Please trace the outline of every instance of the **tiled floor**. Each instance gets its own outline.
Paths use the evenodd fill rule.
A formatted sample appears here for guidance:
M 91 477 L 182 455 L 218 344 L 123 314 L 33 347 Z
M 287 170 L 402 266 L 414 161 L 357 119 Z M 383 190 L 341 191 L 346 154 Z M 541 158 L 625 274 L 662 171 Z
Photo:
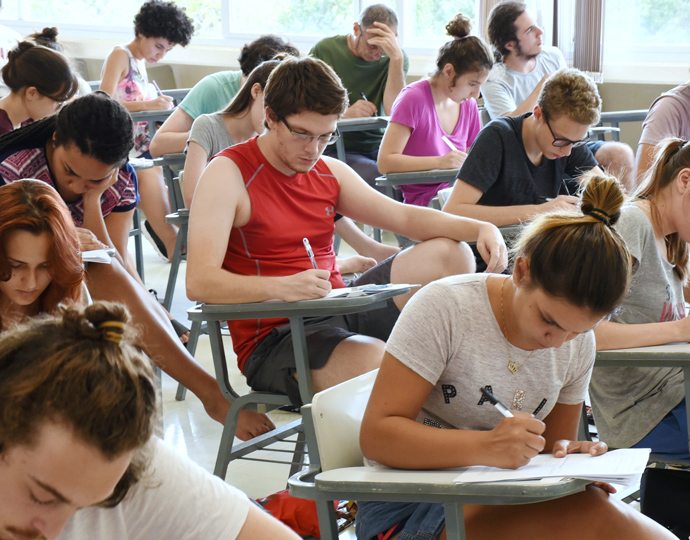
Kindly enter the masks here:
M 210 418 L 205 412 L 199 400 L 190 392 L 182 403 L 175 400 L 177 383 L 163 373 L 163 394 L 164 440 L 210 472 L 213 470 L 222 430 L 222 426 Z M 226 481 L 241 489 L 253 498 L 260 498 L 285 488 L 290 466 L 285 465 L 239 460 L 229 465 Z M 147 287 L 156 289 L 161 297 L 165 290 L 170 266 L 159 258 L 148 243 L 144 241 L 145 274 Z M 187 320 L 186 310 L 194 304 L 186 298 L 184 284 L 186 262 L 180 268 L 171 314 L 184 324 Z M 231 383 L 240 393 L 248 389 L 244 378 L 237 368 L 229 337 L 224 337 Z M 199 341 L 196 358 L 204 368 L 213 373 L 211 355 L 208 337 L 203 335 Z M 275 411 L 269 414 L 276 425 L 287 423 L 298 417 L 294 414 Z M 354 531 L 352 527 L 341 534 L 341 539 L 354 539 Z M 353 251 L 344 243 L 340 253 L 345 255 Z M 394 243 L 392 235 L 384 240 Z M 133 242 L 129 249 L 133 253 Z M 279 459 L 285 459 L 281 453 Z

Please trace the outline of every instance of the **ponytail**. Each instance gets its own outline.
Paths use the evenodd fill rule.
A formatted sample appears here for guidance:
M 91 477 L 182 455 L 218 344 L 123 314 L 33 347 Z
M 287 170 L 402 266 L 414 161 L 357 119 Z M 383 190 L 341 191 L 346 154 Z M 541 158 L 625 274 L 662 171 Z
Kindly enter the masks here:
M 585 177 L 580 212 L 558 211 L 540 216 L 524 229 L 513 249 L 514 255 L 525 257 L 529 262 L 530 282 L 550 295 L 564 299 L 575 306 L 587 308 L 597 314 L 610 314 L 619 303 L 628 288 L 631 269 L 631 257 L 624 241 L 613 227 L 620 217 L 620 210 L 625 200 L 619 181 L 609 176 L 591 174 Z

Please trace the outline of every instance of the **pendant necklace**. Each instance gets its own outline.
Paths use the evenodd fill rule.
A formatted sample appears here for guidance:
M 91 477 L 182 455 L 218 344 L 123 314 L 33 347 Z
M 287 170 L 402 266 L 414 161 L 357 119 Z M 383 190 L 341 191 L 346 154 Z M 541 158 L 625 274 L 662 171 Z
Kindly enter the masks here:
M 511 277 L 506 277 L 503 282 L 501 289 L 501 316 L 502 328 L 506 342 L 505 345 L 509 360 L 507 367 L 511 374 L 516 374 L 527 362 L 531 358 L 535 351 L 532 350 L 526 360 L 522 364 L 518 365 L 511 356 L 510 345 L 508 339 L 504 313 L 504 290 L 506 281 Z

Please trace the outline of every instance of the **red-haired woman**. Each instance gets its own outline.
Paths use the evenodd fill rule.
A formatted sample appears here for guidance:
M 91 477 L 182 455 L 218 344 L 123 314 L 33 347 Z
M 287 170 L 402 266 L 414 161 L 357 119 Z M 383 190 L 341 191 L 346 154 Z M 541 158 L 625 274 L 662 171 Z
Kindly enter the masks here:
M 57 192 L 44 182 L 27 179 L 0 187 L 0 327 L 4 329 L 27 316 L 32 316 L 45 312 L 53 312 L 60 302 L 75 301 L 80 298 L 83 271 L 76 228 L 65 204 Z

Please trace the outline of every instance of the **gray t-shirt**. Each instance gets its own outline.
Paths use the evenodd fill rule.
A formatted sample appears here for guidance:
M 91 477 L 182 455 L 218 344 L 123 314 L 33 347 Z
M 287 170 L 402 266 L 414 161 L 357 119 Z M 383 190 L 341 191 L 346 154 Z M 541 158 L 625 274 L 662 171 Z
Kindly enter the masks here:
M 672 89 L 658 97 L 652 104 L 643 125 L 643 129 L 639 143 L 652 145 L 656 146 L 663 138 L 672 136 L 690 140 L 690 81 Z
M 503 117 L 493 120 L 480 131 L 471 148 L 458 174 L 459 179 L 480 190 L 483 194 L 477 204 L 488 206 L 509 206 L 531 204 L 540 204 L 561 194 L 571 194 L 576 192 L 577 186 L 567 179 L 576 178 L 598 165 L 588 146 L 573 148 L 570 155 L 553 160 L 544 157 L 540 165 L 534 165 L 526 153 L 522 136 L 523 120 L 533 113 L 527 113 L 516 117 Z M 566 188 L 565 183 L 571 184 Z
M 190 141 L 196 142 L 207 152 L 209 160 L 216 154 L 226 148 L 235 144 L 227 130 L 223 117 L 220 113 L 214 113 L 212 114 L 201 114 L 193 123 L 187 145 L 188 146 Z
M 534 90 L 544 76 L 567 66 L 563 55 L 559 49 L 552 47 L 544 47 L 541 52 L 537 55 L 535 68 L 530 73 L 520 73 L 508 67 L 501 62 L 494 65 L 481 91 L 484 99 L 484 105 L 492 119 L 515 110 Z
M 684 380 L 680 368 L 627 368 L 598 368 L 594 370 L 590 390 L 595 421 L 601 438 L 614 447 L 629 447 L 638 442 L 652 430 L 684 397 Z M 661 257 L 656 244 L 653 227 L 647 215 L 635 203 L 623 207 L 621 217 L 616 227 L 639 265 L 633 277 L 630 289 L 621 307 L 610 319 L 615 322 L 630 324 L 654 323 L 678 320 L 685 317 L 685 312 L 682 283 L 673 270 L 674 266 Z
M 490 386 L 495 396 L 512 409 L 530 413 L 543 420 L 557 403 L 568 404 L 582 404 L 586 394 L 595 355 L 594 337 L 591 331 L 578 336 L 557 349 L 536 350 L 526 363 L 530 352 L 509 345 L 513 360 L 523 365 L 514 375 L 509 371 L 505 339 L 491 308 L 486 287 L 487 274 L 469 274 L 448 277 L 429 284 L 412 297 L 402 312 L 386 345 L 387 351 L 434 386 L 416 420 L 429 425 L 474 430 L 490 430 L 499 422 L 500 415 L 491 404 L 482 399 L 480 387 Z

